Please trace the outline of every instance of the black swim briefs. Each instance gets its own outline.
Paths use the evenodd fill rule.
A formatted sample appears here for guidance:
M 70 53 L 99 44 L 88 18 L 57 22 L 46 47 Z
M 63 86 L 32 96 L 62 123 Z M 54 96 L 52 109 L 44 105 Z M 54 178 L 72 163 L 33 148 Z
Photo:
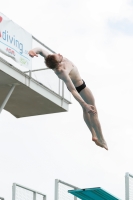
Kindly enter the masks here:
M 86 85 L 84 81 L 83 79 L 82 82 L 83 80 L 83 84 L 77 87 L 76 86 L 76 90 L 78 91 L 79 94 L 81 91 L 82 90 L 86 87 Z

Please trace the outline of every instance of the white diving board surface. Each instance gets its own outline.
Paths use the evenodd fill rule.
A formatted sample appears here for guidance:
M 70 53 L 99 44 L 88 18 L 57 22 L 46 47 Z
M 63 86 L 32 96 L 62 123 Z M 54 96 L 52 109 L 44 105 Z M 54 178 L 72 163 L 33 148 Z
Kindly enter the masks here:
M 56 93 L 30 76 L 21 71 L 15 67 L 7 61 L 1 57 L 0 58 L 0 110 L 4 109 L 9 112 L 17 118 L 32 116 L 54 113 L 55 113 L 68 111 L 68 107 L 71 102 L 66 99 L 62 96 Z M 7 96 L 7 101 L 6 99 Z
M 100 187 L 97 187 L 95 188 L 80 189 L 78 190 L 68 190 L 68 193 L 70 193 L 79 198 L 83 200 L 120 200 L 104 190 Z

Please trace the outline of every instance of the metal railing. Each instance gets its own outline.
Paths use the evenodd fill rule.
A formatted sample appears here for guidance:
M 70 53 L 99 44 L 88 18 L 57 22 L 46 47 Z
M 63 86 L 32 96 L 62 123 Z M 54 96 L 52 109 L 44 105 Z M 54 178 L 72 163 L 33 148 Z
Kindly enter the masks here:
M 65 85 L 63 81 L 58 78 L 51 69 L 47 68 L 45 64 L 42 56 L 40 56 L 36 59 L 37 58 L 32 59 L 32 70 L 26 69 L 25 67 L 21 66 L 11 58 L 1 53 L 0 55 L 2 55 L 2 58 L 9 62 L 12 65 L 17 68 L 25 74 L 26 74 L 31 78 L 35 80 L 41 84 L 48 88 L 60 96 L 62 97 L 62 103 L 64 99 L 65 99 L 70 102 L 71 101 L 71 97 L 70 93 Z M 36 38 L 33 35 L 32 38 L 32 44 L 33 48 L 36 47 L 44 48 L 45 49 L 49 51 L 47 52 L 54 53 L 56 52 L 54 51 L 40 41 Z
M 60 184 L 66 186 L 66 188 L 64 192 L 63 192 L 67 199 L 67 200 L 71 199 L 76 200 L 78 200 L 78 198 L 74 196 L 73 196 L 70 194 L 68 192 L 69 189 L 79 189 L 79 188 L 75 186 L 65 182 L 58 179 L 55 179 L 55 200 L 63 200 L 63 197 L 59 194 L 62 193 L 60 190 Z
M 21 185 L 16 183 L 13 183 L 12 190 L 12 200 L 21 200 L 19 199 L 26 200 L 36 200 L 40 199 L 38 198 L 38 194 L 40 198 L 41 197 L 42 200 L 46 200 L 46 195 L 41 193 L 42 192 L 38 192 L 34 190 Z
M 25 73 L 29 73 L 29 76 L 33 78 L 33 73 L 47 70 L 52 70 L 46 67 L 46 65 L 44 64 L 43 62 L 43 67 L 45 65 L 45 67 L 40 68 L 38 69 L 34 69 L 26 71 L 23 72 Z M 33 36 L 32 37 L 34 43 L 35 41 L 40 45 L 42 46 L 40 47 L 43 47 L 49 51 L 51 52 L 49 53 L 55 53 L 55 51 L 54 51 L 47 46 L 39 40 Z M 62 99 L 65 99 L 63 98 L 64 94 L 64 84 L 63 86 L 62 95 L 60 91 L 61 91 L 61 86 L 60 88 L 62 80 L 59 79 L 58 82 L 59 83 L 55 82 L 57 85 L 58 83 L 58 91 L 54 91 L 61 96 L 62 96 Z M 40 83 L 43 83 L 41 82 L 43 81 L 39 80 Z

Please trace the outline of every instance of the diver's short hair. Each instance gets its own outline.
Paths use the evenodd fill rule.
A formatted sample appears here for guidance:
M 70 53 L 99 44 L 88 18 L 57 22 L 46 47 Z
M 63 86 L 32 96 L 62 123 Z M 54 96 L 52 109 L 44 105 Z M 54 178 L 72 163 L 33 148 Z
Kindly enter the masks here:
M 48 68 L 53 69 L 57 67 L 58 63 L 58 62 L 53 54 L 48 55 L 45 59 L 45 63 Z

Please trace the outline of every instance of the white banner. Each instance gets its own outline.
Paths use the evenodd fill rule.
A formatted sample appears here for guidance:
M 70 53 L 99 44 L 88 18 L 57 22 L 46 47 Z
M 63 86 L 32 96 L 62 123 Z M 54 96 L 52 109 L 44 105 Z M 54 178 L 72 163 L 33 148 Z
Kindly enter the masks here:
M 26 67 L 29 69 L 31 69 L 31 58 L 28 54 L 28 52 L 32 47 L 32 35 L 27 32 L 22 28 L 20 27 L 1 13 L 0 14 L 0 52 L 10 57 L 15 60 L 15 61 L 21 65 Z

